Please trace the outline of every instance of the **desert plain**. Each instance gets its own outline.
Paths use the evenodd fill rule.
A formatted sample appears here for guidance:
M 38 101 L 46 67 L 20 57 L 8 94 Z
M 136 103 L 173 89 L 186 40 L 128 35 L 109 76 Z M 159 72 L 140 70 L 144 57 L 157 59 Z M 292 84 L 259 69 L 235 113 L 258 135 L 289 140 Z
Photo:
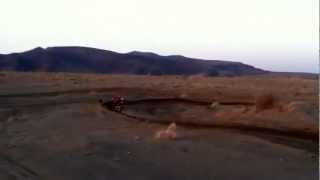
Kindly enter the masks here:
M 295 180 L 318 179 L 319 89 L 318 80 L 298 77 L 249 76 L 233 77 L 179 76 L 115 75 L 63 73 L 19 72 L 2 71 L 0 75 L 0 180 L 70 180 L 135 179 L 139 180 L 146 179 L 172 180 L 181 179 L 219 179 L 232 180 L 237 179 L 282 180 L 286 179 Z M 123 96 L 127 102 L 122 113 L 112 111 L 100 105 L 99 100 L 109 101 L 114 96 Z M 175 138 L 158 138 L 154 135 L 159 131 L 165 129 L 173 122 L 177 125 Z

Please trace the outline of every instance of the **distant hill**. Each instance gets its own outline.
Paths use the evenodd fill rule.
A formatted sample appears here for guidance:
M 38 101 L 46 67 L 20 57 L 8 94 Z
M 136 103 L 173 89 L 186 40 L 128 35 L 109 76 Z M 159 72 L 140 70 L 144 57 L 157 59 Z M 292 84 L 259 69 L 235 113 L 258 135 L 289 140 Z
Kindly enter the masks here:
M 119 74 L 138 74 L 142 75 L 146 74 L 155 75 L 187 75 L 202 74 L 210 76 L 228 76 L 251 75 L 264 74 L 268 72 L 239 62 L 234 62 L 215 60 L 206 60 L 190 58 L 178 55 L 166 56 L 162 56 L 154 53 L 133 51 L 129 53 L 119 53 L 105 50 L 83 47 L 51 47 L 49 48 L 36 48 L 25 52 L 0 55 L 0 70 L 29 71 L 62 72 L 96 73 Z

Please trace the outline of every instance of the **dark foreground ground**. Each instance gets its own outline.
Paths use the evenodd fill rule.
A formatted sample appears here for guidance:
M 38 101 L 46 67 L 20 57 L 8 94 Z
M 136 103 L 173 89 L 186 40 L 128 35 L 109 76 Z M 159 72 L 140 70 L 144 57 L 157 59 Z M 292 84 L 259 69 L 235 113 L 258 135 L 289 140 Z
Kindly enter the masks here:
M 32 89 L 17 90 L 17 85 L 27 87 L 27 84 L 4 81 L 7 85 L 1 89 L 0 118 L 0 180 L 66 180 L 75 179 L 79 180 L 130 179 L 169 179 L 222 179 L 231 180 L 238 179 L 281 180 L 288 179 L 293 180 L 318 179 L 318 144 L 314 139 L 289 136 L 263 132 L 203 127 L 199 128 L 187 127 L 178 124 L 178 138 L 174 140 L 159 140 L 154 138 L 154 134 L 160 129 L 166 128 L 167 124 L 158 124 L 151 121 L 142 121 L 107 110 L 98 104 L 98 99 L 102 97 L 108 98 L 115 94 L 124 93 L 130 97 L 146 97 L 155 96 L 156 88 L 153 93 L 139 89 L 125 87 L 118 89 L 108 89 L 76 91 L 69 91 L 55 90 L 56 93 L 48 93 L 48 87 L 40 83 Z M 281 124 L 280 130 L 287 128 L 294 128 L 302 131 L 311 123 L 305 123 L 302 130 L 295 126 L 288 126 Z M 312 103 L 309 96 L 299 98 Z M 267 116 L 270 110 L 254 117 Z M 157 94 L 158 97 L 171 95 L 162 92 Z M 253 111 L 243 115 L 241 118 L 253 115 Z M 315 123 L 315 117 L 305 120 Z M 272 116 L 280 117 L 285 116 L 276 114 Z M 242 121 L 250 124 L 252 121 Z M 177 117 L 172 117 L 174 122 Z

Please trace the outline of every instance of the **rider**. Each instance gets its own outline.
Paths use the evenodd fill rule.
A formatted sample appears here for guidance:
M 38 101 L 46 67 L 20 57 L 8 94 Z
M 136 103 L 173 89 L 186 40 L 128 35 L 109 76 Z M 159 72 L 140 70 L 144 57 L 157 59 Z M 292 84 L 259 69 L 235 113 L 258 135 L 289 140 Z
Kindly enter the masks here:
M 112 106 L 114 110 L 122 112 L 120 111 L 122 111 L 122 107 L 124 103 L 124 98 L 119 96 L 114 96 L 112 99 Z

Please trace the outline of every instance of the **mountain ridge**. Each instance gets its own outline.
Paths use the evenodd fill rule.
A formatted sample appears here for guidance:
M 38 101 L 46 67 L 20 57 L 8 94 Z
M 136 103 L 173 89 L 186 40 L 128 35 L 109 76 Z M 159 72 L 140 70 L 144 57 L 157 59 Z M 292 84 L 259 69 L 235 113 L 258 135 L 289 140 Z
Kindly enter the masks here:
M 29 71 L 61 72 L 94 73 L 117 74 L 133 74 L 168 75 L 185 75 L 204 74 L 210 76 L 230 76 L 249 75 L 264 74 L 269 72 L 244 63 L 219 60 L 210 60 L 186 57 L 181 55 L 172 55 L 164 56 L 151 52 L 133 51 L 126 53 L 120 53 L 113 51 L 89 47 L 71 46 L 58 46 L 45 48 L 39 47 L 26 51 L 20 53 L 0 54 L 0 70 Z

